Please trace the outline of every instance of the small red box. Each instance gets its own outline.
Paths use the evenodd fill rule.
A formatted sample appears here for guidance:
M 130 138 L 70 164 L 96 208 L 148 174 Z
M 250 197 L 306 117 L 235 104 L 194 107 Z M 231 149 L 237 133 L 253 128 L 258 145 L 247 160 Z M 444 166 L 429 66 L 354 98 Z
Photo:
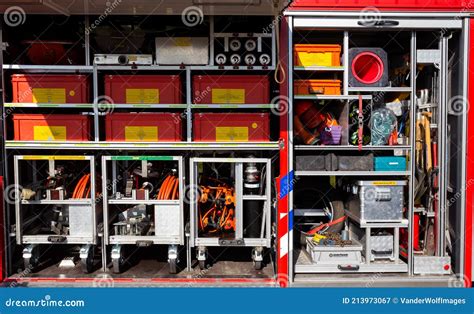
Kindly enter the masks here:
M 111 97 L 114 103 L 119 104 L 178 104 L 182 103 L 182 87 L 180 77 L 176 75 L 109 75 L 105 77 L 105 95 Z
M 194 140 L 198 142 L 266 142 L 270 140 L 269 117 L 269 113 L 195 113 L 193 122 Z
M 105 116 L 106 130 L 106 140 L 120 142 L 174 142 L 182 140 L 182 122 L 181 115 L 177 113 L 113 113 Z
M 193 103 L 198 104 L 267 104 L 270 102 L 269 97 L 269 80 L 268 76 L 262 75 L 214 75 L 210 76 L 193 76 Z
M 59 104 L 66 103 L 89 103 L 89 82 L 86 75 L 56 75 L 34 74 L 13 74 L 12 79 L 13 97 L 12 102 L 19 103 L 55 103 Z
M 13 114 L 14 130 L 14 140 L 25 141 L 88 141 L 90 136 L 90 120 L 88 116 L 75 114 L 51 114 L 47 115 L 41 114 Z

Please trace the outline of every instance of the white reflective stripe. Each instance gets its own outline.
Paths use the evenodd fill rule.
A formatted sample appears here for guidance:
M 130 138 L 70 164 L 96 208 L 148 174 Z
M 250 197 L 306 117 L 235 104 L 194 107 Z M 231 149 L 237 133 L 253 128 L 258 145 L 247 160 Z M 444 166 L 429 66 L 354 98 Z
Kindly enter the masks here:
M 280 238 L 280 254 L 279 258 L 281 258 L 288 254 L 288 244 L 289 246 L 288 239 L 288 233 L 286 234 Z

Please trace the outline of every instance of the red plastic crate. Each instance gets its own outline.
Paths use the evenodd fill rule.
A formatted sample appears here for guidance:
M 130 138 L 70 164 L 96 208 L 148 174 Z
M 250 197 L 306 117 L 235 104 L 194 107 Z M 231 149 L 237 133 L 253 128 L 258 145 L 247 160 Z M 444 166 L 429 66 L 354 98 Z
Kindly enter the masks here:
M 109 75 L 105 77 L 105 95 L 111 97 L 114 103 L 121 104 L 178 104 L 182 103 L 182 84 L 179 76 L 175 75 Z
M 194 141 L 201 142 L 266 142 L 270 140 L 269 113 L 195 113 L 193 123 Z
M 269 80 L 268 76 L 262 75 L 212 75 L 208 76 L 193 76 L 193 102 L 196 104 L 268 104 L 270 100 Z
M 14 140 L 25 141 L 88 141 L 90 136 L 90 119 L 88 116 L 77 114 L 52 114 L 48 115 L 40 114 L 13 114 L 14 130 Z
M 174 142 L 182 140 L 182 128 L 181 115 L 177 113 L 113 113 L 105 116 L 106 130 L 106 141 L 132 142 Z
M 33 74 L 13 74 L 12 79 L 13 98 L 11 102 L 20 103 L 89 103 L 89 82 L 86 75 L 55 75 Z

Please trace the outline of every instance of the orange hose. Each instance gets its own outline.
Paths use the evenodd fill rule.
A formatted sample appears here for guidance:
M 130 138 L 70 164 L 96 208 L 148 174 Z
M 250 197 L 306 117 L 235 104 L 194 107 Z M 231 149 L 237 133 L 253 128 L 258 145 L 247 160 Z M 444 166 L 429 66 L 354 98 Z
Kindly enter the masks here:
M 177 179 L 174 177 L 173 176 L 169 184 L 168 185 L 166 192 L 165 190 L 165 195 L 163 197 L 164 200 L 168 200 L 171 199 L 171 193 L 173 190 L 173 186 L 174 188 L 175 183 L 177 183 Z
M 82 195 L 78 193 L 81 191 L 82 187 L 83 186 L 86 179 L 87 179 L 87 175 L 85 175 L 81 177 L 76 186 L 72 195 L 72 198 L 80 198 L 77 196 Z
M 178 190 L 179 184 L 179 180 L 176 178 L 174 187 L 172 192 L 170 196 L 170 199 L 175 199 L 175 196 Z
M 167 182 L 169 181 L 171 177 L 169 176 L 167 176 L 163 182 L 161 186 L 158 194 L 157 199 L 160 200 L 162 195 L 163 195 L 165 187 L 167 186 Z
M 87 185 L 89 180 L 90 174 L 87 174 L 82 182 L 81 186 L 80 186 L 77 194 L 77 198 L 83 198 L 84 193 L 86 190 Z

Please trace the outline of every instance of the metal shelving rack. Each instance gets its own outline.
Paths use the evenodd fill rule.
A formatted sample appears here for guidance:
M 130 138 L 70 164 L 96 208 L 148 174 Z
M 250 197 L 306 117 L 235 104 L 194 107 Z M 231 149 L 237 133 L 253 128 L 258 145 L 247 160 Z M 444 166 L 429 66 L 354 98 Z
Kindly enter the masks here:
M 176 273 L 178 260 L 178 246 L 184 246 L 184 199 L 183 195 L 185 182 L 183 157 L 179 156 L 102 156 L 102 186 L 103 206 L 104 236 L 104 246 L 102 252 L 102 259 L 103 271 L 106 271 L 108 246 L 112 246 L 110 253 L 114 273 L 120 273 L 122 268 L 122 260 L 126 259 L 123 252 L 123 245 L 136 245 L 140 246 L 142 242 L 144 246 L 155 245 L 168 245 L 168 261 L 171 273 Z M 123 198 L 117 199 L 113 197 L 117 194 L 117 162 L 135 162 L 140 161 L 142 169 L 148 169 L 147 162 L 162 162 L 166 163 L 177 162 L 178 194 L 180 196 L 178 200 L 158 200 L 154 199 L 142 200 L 130 198 Z M 155 214 L 160 218 L 154 217 L 154 235 L 118 235 L 113 233 L 108 223 L 112 217 L 109 205 L 153 205 Z M 108 165 L 111 165 L 111 172 L 108 171 Z
M 98 208 L 96 200 L 95 161 L 94 156 L 82 156 L 64 155 L 60 156 L 46 155 L 14 155 L 14 184 L 16 196 L 15 199 L 15 216 L 16 220 L 15 229 L 16 243 L 23 246 L 23 256 L 25 269 L 33 269 L 40 261 L 40 245 L 47 245 L 61 244 L 72 245 L 81 245 L 79 255 L 83 271 L 87 273 L 92 271 L 94 264 L 94 256 L 95 248 L 99 243 L 99 239 L 98 224 L 100 220 L 98 216 Z M 36 195 L 34 200 L 24 200 L 20 197 L 21 193 L 20 189 L 24 183 L 22 182 L 21 169 L 29 169 L 33 180 L 36 181 L 37 162 L 44 161 L 48 163 L 48 173 L 52 176 L 55 172 L 55 167 L 56 161 L 82 161 L 88 163 L 88 167 L 90 174 L 90 197 L 85 199 L 39 199 L 40 195 Z M 38 205 L 48 205 L 53 206 L 66 207 L 69 214 L 68 218 L 69 234 L 53 235 L 55 234 L 26 234 L 24 230 L 25 221 L 30 217 L 25 216 L 24 208 Z
M 264 36 L 271 37 L 272 49 L 271 64 L 267 66 L 219 66 L 214 64 L 213 37 L 223 35 L 214 33 L 214 17 L 210 15 L 210 61 L 208 66 L 187 66 L 141 65 L 137 66 L 109 65 L 94 65 L 91 53 L 91 38 L 86 31 L 83 38 L 85 65 L 39 65 L 17 64 L 2 64 L 2 71 L 3 78 L 12 73 L 66 74 L 88 74 L 91 79 L 91 103 L 80 104 L 10 103 L 4 98 L 5 110 L 26 109 L 32 110 L 53 109 L 63 110 L 76 109 L 83 109 L 93 115 L 92 133 L 93 137 L 91 141 L 84 142 L 64 141 L 45 142 L 39 141 L 25 141 L 5 140 L 5 151 L 7 155 L 13 152 L 26 152 L 33 154 L 47 152 L 51 154 L 61 154 L 74 151 L 75 153 L 92 152 L 98 157 L 104 154 L 120 152 L 126 153 L 131 152 L 139 153 L 152 152 L 159 154 L 172 151 L 179 155 L 208 153 L 217 151 L 224 152 L 259 152 L 280 154 L 282 147 L 279 140 L 264 142 L 193 142 L 192 119 L 194 110 L 261 110 L 271 110 L 277 107 L 276 103 L 262 104 L 194 104 L 192 92 L 192 76 L 196 73 L 206 73 L 213 72 L 217 73 L 243 71 L 249 73 L 271 73 L 276 70 L 277 57 L 276 36 L 273 29 Z M 101 140 L 99 133 L 99 128 L 101 112 L 99 92 L 99 85 L 103 84 L 99 74 L 112 73 L 116 71 L 135 73 L 158 74 L 165 72 L 183 74 L 183 82 L 186 88 L 182 104 L 106 104 L 112 109 L 136 109 L 140 110 L 157 109 L 180 110 L 186 118 L 186 136 L 182 142 L 110 142 Z M 89 17 L 85 16 L 85 30 L 89 27 Z M 109 200 L 110 205 L 122 202 Z M 6 255 L 13 256 L 11 247 Z M 103 256 L 103 268 L 107 264 Z M 10 268 L 7 272 L 11 273 L 15 271 Z M 286 270 L 282 269 L 281 273 L 286 274 Z M 246 33 L 241 36 L 251 36 Z M 5 179 L 9 181 L 7 173 Z M 10 261 L 7 266 L 12 267 Z
M 296 179 L 303 176 L 320 177 L 335 177 L 340 178 L 344 177 L 405 178 L 408 182 L 408 191 L 407 195 L 408 205 L 408 218 L 401 223 L 366 224 L 349 215 L 349 220 L 363 230 L 365 235 L 365 256 L 369 256 L 371 228 L 385 228 L 394 230 L 394 242 L 396 259 L 390 262 L 384 261 L 371 262 L 368 258 L 362 257 L 362 263 L 351 273 L 391 273 L 406 273 L 411 272 L 411 262 L 406 263 L 399 258 L 399 240 L 400 228 L 408 229 L 410 244 L 412 231 L 409 227 L 412 223 L 414 165 L 408 165 L 408 171 L 295 171 L 293 164 L 296 155 L 302 152 L 337 152 L 341 151 L 348 152 L 399 152 L 413 160 L 414 154 L 412 147 L 414 136 L 414 128 L 415 80 L 412 74 L 411 79 L 411 87 L 349 87 L 349 62 L 348 55 L 351 31 L 346 30 L 343 26 L 337 29 L 343 34 L 342 47 L 342 67 L 303 67 L 293 66 L 293 32 L 316 29 L 320 26 L 324 28 L 324 21 L 288 16 L 289 30 L 289 41 L 288 45 L 289 57 L 289 85 L 290 113 L 294 114 L 293 101 L 300 100 L 342 100 L 347 107 L 350 100 L 357 100 L 372 101 L 373 93 L 405 92 L 410 94 L 411 104 L 409 118 L 411 123 L 410 130 L 410 145 L 377 146 L 367 145 L 359 149 L 357 146 L 339 145 L 314 146 L 296 145 L 291 141 L 289 151 L 289 166 Z M 293 95 L 293 72 L 305 71 L 342 73 L 342 95 Z M 335 266 L 314 265 L 304 249 L 295 256 L 293 231 L 290 231 L 289 240 L 289 271 L 290 281 L 294 280 L 295 274 L 336 273 L 345 272 Z M 412 31 L 409 51 L 410 55 L 411 73 L 416 73 L 416 33 Z M 294 195 L 293 190 L 295 186 L 291 186 L 289 195 L 290 211 L 293 207 Z M 293 213 L 290 212 L 290 216 L 309 215 L 308 211 L 300 212 L 293 208 Z M 293 121 L 290 116 L 289 138 L 294 138 Z M 412 249 L 409 248 L 408 256 L 412 256 Z M 294 226 L 290 226 L 290 230 L 294 230 Z M 315 216 L 322 215 L 319 211 Z M 293 22 L 298 18 L 298 23 Z

